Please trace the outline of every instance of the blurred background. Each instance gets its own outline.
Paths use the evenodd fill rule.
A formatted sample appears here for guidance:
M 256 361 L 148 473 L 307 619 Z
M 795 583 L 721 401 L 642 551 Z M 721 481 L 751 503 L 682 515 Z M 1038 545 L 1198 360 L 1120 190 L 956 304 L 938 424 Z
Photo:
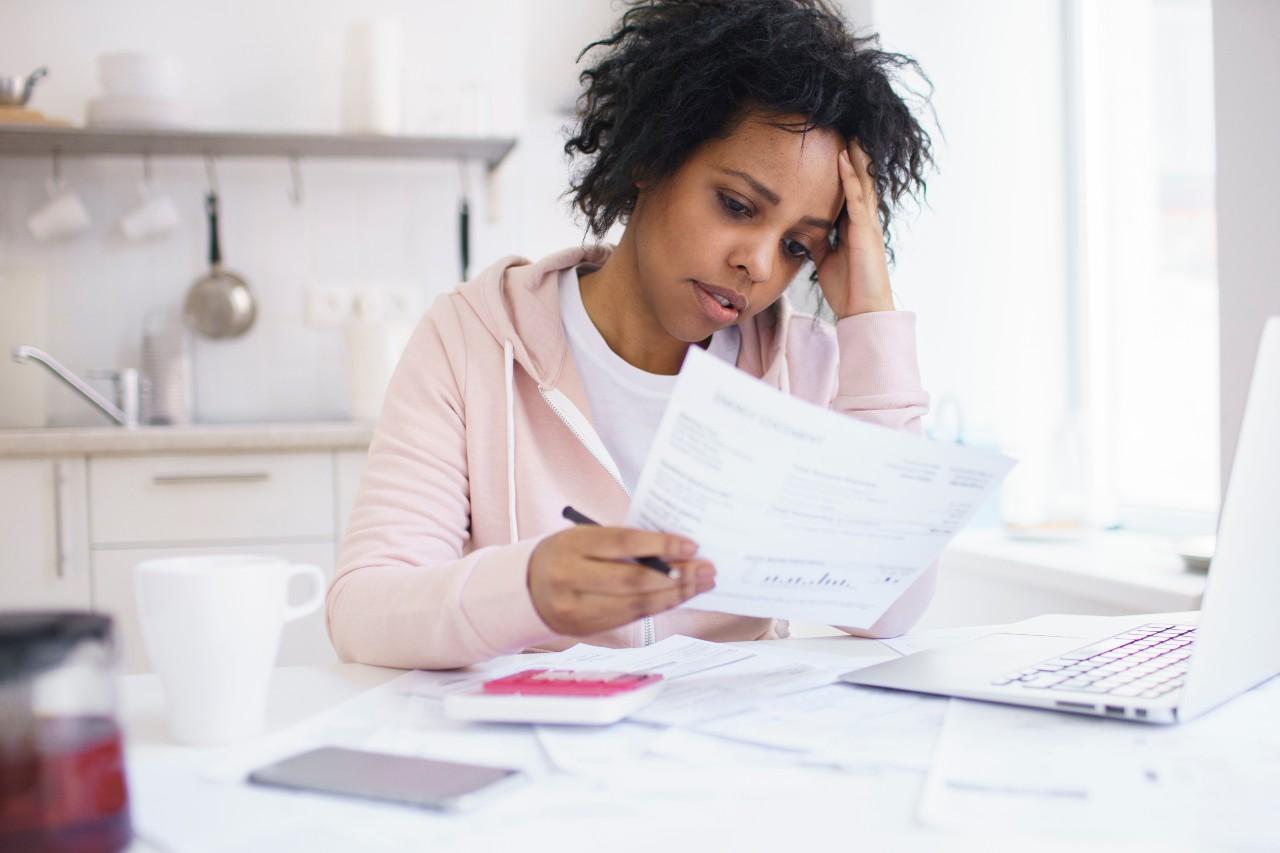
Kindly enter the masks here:
M 353 326 L 374 323 L 373 339 L 395 346 L 434 297 L 461 281 L 460 207 L 466 199 L 471 273 L 507 254 L 536 258 L 584 239 L 563 197 L 569 170 L 560 147 L 577 92 L 577 53 L 610 28 L 620 9 L 608 0 L 323 0 L 226 0 L 217 4 L 155 0 L 1 0 L 0 73 L 19 76 L 47 66 L 24 110 L 99 134 L 97 151 L 78 155 L 66 141 L 33 145 L 0 128 L 0 344 L 37 344 L 73 370 L 141 365 L 147 328 L 172 325 L 190 286 L 208 267 L 204 196 L 217 186 L 224 261 L 250 282 L 259 315 L 247 334 L 223 340 L 185 338 L 193 424 L 366 423 L 377 409 L 362 381 L 378 386 L 386 374 Z M 901 307 L 918 313 L 921 367 L 934 404 L 926 425 L 935 438 L 997 449 L 1021 461 L 1000 496 L 974 523 L 1043 535 L 1119 528 L 1181 538 L 1213 532 L 1262 318 L 1280 311 L 1274 250 L 1262 247 L 1277 223 L 1257 188 L 1276 185 L 1274 89 L 1280 74 L 1264 47 L 1277 13 L 1257 0 L 974 0 L 845 0 L 843 7 L 854 27 L 917 59 L 928 76 L 901 80 L 933 134 L 937 165 L 926 203 L 896 217 L 894 285 Z M 5 362 L 0 368 L 1 425 L 13 428 L 102 427 L 103 415 L 44 371 Z M 52 195 L 75 191 L 89 221 L 62 234 L 37 236 L 29 220 Z M 122 53 L 164 58 L 138 71 L 156 91 L 149 101 L 111 78 L 103 58 Z M 460 147 L 400 153 L 388 144 L 337 157 L 316 152 L 370 135 L 387 140 L 461 139 Z M 177 154 L 101 150 L 120 127 L 186 140 Z M 121 220 L 161 194 L 172 202 L 178 220 L 132 237 Z M 208 157 L 191 132 L 237 136 L 249 151 Z M 493 166 L 465 140 L 494 142 L 504 152 Z M 305 135 L 288 152 L 271 138 Z

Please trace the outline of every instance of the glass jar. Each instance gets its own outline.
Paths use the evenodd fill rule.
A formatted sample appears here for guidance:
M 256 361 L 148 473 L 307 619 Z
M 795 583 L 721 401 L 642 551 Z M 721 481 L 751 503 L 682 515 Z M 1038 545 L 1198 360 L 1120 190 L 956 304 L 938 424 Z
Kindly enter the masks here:
M 115 679 L 116 654 L 110 617 L 84 612 L 0 611 L 0 850 L 47 851 L 118 851 L 127 846 L 132 836 L 121 733 L 116 720 Z

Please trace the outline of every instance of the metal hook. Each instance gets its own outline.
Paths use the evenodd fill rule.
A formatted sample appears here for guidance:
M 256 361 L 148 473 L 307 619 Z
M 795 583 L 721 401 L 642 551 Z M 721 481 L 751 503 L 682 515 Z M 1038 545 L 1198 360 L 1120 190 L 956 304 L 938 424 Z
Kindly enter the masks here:
M 302 206 L 304 199 L 304 188 L 300 164 L 300 158 L 296 155 L 290 155 L 289 161 L 291 180 L 291 186 L 289 194 L 290 201 L 296 206 Z
M 214 157 L 210 155 L 206 155 L 205 159 L 207 175 L 210 193 L 217 194 L 219 190 L 216 170 L 216 166 Z
M 60 189 L 63 185 L 63 181 L 61 155 L 61 150 L 55 147 L 52 151 L 52 178 L 51 176 L 52 186 L 56 189 Z
M 464 199 L 469 197 L 470 193 L 469 184 L 469 179 L 467 167 L 467 161 L 461 158 L 457 161 L 459 172 L 460 186 L 461 194 Z

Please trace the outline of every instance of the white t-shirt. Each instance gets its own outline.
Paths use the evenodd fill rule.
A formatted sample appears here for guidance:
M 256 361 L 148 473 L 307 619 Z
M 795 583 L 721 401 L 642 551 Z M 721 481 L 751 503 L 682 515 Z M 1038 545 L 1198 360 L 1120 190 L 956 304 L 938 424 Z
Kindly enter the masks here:
M 561 315 L 572 353 L 584 386 L 594 428 L 615 462 L 629 492 L 634 493 L 643 465 L 677 377 L 650 373 L 637 368 L 612 351 L 586 311 L 581 295 L 576 267 L 560 272 L 559 289 Z M 732 326 L 714 333 L 706 351 L 731 364 L 736 364 L 741 340 L 740 329 Z

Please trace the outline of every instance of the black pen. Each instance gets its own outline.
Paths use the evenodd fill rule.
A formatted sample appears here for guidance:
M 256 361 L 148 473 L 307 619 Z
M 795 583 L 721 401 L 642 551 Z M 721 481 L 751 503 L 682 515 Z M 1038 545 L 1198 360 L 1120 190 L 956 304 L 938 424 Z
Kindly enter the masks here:
M 672 567 L 658 557 L 650 556 L 635 558 L 634 562 L 661 573 L 679 579 L 679 574 Z M 562 512 L 562 516 L 576 524 L 599 526 L 597 522 L 579 512 L 570 506 L 565 506 Z

